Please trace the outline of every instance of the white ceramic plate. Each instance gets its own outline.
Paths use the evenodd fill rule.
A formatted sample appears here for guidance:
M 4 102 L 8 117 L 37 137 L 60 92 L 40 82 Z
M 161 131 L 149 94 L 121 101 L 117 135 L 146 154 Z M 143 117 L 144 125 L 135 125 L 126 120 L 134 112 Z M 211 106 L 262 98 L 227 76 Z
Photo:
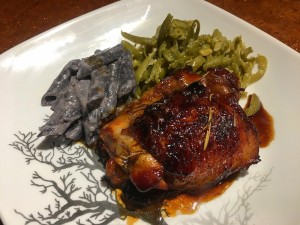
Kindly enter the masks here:
M 201 33 L 210 33 L 217 27 L 229 38 L 242 35 L 245 42 L 252 47 L 256 53 L 264 54 L 269 59 L 269 66 L 266 76 L 259 82 L 253 85 L 249 90 L 259 95 L 265 107 L 273 116 L 275 123 L 275 140 L 265 149 L 261 149 L 261 162 L 251 167 L 248 174 L 237 180 L 221 197 L 202 205 L 196 214 L 165 219 L 170 224 L 254 224 L 291 225 L 300 224 L 300 172 L 299 130 L 300 126 L 300 87 L 300 54 L 263 32 L 239 19 L 201 0 L 182 1 L 178 0 L 132 0 L 118 2 L 70 21 L 29 40 L 0 55 L 0 99 L 1 111 L 0 148 L 1 152 L 0 163 L 0 215 L 5 225 L 40 224 L 91 224 L 107 224 L 112 220 L 112 224 L 127 224 L 119 216 L 115 202 L 111 200 L 110 193 L 99 181 L 103 173 L 95 155 L 81 146 L 64 149 L 57 147 L 45 149 L 40 148 L 41 139 L 36 140 L 36 134 L 46 115 L 50 114 L 49 108 L 41 107 L 40 100 L 42 95 L 65 64 L 71 59 L 89 56 L 98 48 L 102 49 L 113 46 L 121 40 L 120 31 L 124 30 L 139 35 L 148 36 L 153 34 L 156 28 L 169 12 L 176 18 L 185 19 L 199 19 L 201 23 Z

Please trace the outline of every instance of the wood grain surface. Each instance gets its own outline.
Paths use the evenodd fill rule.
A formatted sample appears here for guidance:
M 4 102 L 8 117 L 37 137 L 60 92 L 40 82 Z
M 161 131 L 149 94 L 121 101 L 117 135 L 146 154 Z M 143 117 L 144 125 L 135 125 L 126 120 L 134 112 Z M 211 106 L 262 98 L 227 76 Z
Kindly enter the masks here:
M 114 2 L 117 0 L 26 0 L 0 0 L 1 4 L 0 11 L 0 53 L 1 53 L 26 40 L 36 35 L 71 19 Z M 209 2 L 241 18 L 268 33 L 300 53 L 300 0 L 274 0 L 270 1 L 264 0 L 206 0 Z

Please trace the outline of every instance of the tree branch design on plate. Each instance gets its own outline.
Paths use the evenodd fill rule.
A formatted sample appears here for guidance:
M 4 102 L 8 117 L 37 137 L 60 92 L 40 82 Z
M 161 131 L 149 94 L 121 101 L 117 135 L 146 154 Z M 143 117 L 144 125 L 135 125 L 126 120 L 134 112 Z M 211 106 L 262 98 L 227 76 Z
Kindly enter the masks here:
M 28 165 L 34 163 L 42 164 L 51 168 L 51 178 L 42 175 L 42 171 L 34 171 L 31 180 L 31 185 L 39 189 L 40 193 L 51 195 L 52 202 L 47 205 L 42 211 L 26 214 L 15 208 L 15 213 L 24 218 L 24 225 L 32 224 L 47 225 L 73 224 L 80 225 L 87 225 L 108 224 L 117 219 L 125 219 L 129 216 L 137 217 L 136 213 L 129 211 L 116 201 L 115 194 L 104 177 L 105 172 L 102 164 L 96 151 L 89 149 L 83 145 L 70 143 L 64 144 L 55 141 L 44 143 L 37 145 L 38 138 L 36 133 L 32 132 L 19 132 L 14 134 L 15 140 L 9 145 L 19 151 L 25 156 L 25 161 Z M 225 224 L 238 224 L 245 225 L 250 224 L 253 214 L 249 200 L 255 193 L 261 190 L 269 183 L 272 170 L 266 174 L 257 173 L 255 174 L 247 174 L 248 178 L 239 193 L 232 199 L 213 212 L 199 213 L 200 216 L 190 218 L 192 224 L 214 225 Z M 163 218 L 160 224 L 167 224 Z
M 253 223 L 252 219 L 254 215 L 251 205 L 249 201 L 252 196 L 257 192 L 262 190 L 265 186 L 266 187 L 271 180 L 270 177 L 272 173 L 272 168 L 268 173 L 264 174 L 258 172 L 254 174 L 247 174 L 248 177 L 239 191 L 236 196 L 234 196 L 228 201 L 221 206 L 219 210 L 216 210 L 218 213 L 209 212 L 200 216 L 200 217 L 196 219 L 197 223 L 195 224 L 210 225 L 245 225 Z
M 15 208 L 16 213 L 24 218 L 26 224 L 54 225 L 71 223 L 80 225 L 91 224 L 108 224 L 115 219 L 120 218 L 118 206 L 115 200 L 114 194 L 103 177 L 103 166 L 98 160 L 99 158 L 96 152 L 81 145 L 75 145 L 71 144 L 64 146 L 53 142 L 51 147 L 43 149 L 36 147 L 37 135 L 32 132 L 24 133 L 20 132 L 14 135 L 17 140 L 11 143 L 10 146 L 19 151 L 25 156 L 26 163 L 29 164 L 35 161 L 52 167 L 53 176 L 47 178 L 42 175 L 38 171 L 34 171 L 31 181 L 31 185 L 37 187 L 42 194 L 51 194 L 53 197 L 53 203 L 44 208 L 44 211 L 36 212 L 38 213 L 26 215 Z

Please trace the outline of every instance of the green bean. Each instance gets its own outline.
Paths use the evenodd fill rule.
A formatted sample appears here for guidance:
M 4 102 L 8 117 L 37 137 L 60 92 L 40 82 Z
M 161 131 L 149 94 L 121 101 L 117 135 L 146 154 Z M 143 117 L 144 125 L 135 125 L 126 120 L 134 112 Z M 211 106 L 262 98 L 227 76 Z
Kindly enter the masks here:
M 248 107 L 244 109 L 245 112 L 247 116 L 251 116 L 255 114 L 259 111 L 261 103 L 260 104 L 260 100 L 259 97 L 255 94 L 253 94 L 250 96 L 251 100 L 250 98 L 250 103 Z
M 171 23 L 173 19 L 173 16 L 170 14 L 169 13 L 163 22 L 159 29 L 159 31 L 157 39 L 157 46 L 161 45 L 161 44 L 164 40 L 167 34 L 169 29 L 170 29 Z
M 187 34 L 187 36 L 183 43 L 182 42 L 183 50 L 185 51 L 190 40 L 195 39 L 199 36 L 200 28 L 200 22 L 198 20 L 194 20 L 192 23 L 192 24 L 189 28 Z
M 199 54 L 202 56 L 208 56 L 212 54 L 213 52 L 213 50 L 208 46 L 203 46 L 205 47 L 199 50 Z
M 168 36 L 174 39 L 182 40 L 186 40 L 187 36 L 188 36 L 188 32 L 193 23 L 192 21 L 186 21 L 175 19 L 174 19 L 171 24 L 168 34 Z
M 121 31 L 122 36 L 127 39 L 135 43 L 142 45 L 146 45 L 155 46 L 157 41 L 156 38 L 152 37 L 152 38 L 145 37 L 141 37 L 130 34 L 126 32 Z
M 153 65 L 153 67 L 151 71 L 150 75 L 146 81 L 145 79 L 145 84 L 147 84 L 154 80 L 156 84 L 157 83 L 161 81 L 160 80 L 164 77 L 165 73 L 165 69 L 162 67 L 162 63 L 163 64 L 165 60 L 161 58 L 162 59 L 157 60 Z
M 193 72 L 196 72 L 206 61 L 206 59 L 202 56 L 200 55 L 198 56 L 192 60 L 190 65 L 192 68 Z
M 164 58 L 165 59 L 169 62 L 173 62 L 174 61 L 176 56 L 174 56 L 174 51 L 172 51 L 169 49 L 165 49 L 162 51 L 162 55 Z
M 155 51 L 154 51 L 146 57 L 140 65 L 136 71 L 136 80 L 138 83 L 141 79 L 142 80 L 143 75 L 147 70 L 148 67 L 151 63 L 153 57 L 155 53 Z
M 255 63 L 257 64 L 258 70 L 255 74 L 252 75 L 251 79 L 251 83 L 253 83 L 261 79 L 265 73 L 265 72 L 267 68 L 267 63 L 268 65 L 267 58 L 264 56 L 260 55 L 259 54 L 257 58 L 256 56 Z
M 214 56 L 209 55 L 207 58 L 207 60 L 205 64 L 204 63 L 203 68 L 206 72 L 209 68 L 219 67 L 222 66 L 220 67 L 225 67 L 230 63 L 231 59 L 230 60 L 229 56 L 223 56 L 223 55 L 212 57 Z
M 122 40 L 121 43 L 125 49 L 127 49 L 131 54 L 134 58 L 138 58 L 140 59 L 142 55 L 142 53 L 130 43 L 124 40 Z
M 173 62 L 169 64 L 169 69 L 172 69 L 176 70 L 178 68 L 183 68 L 188 64 L 187 62 L 192 58 L 184 54 L 180 54 Z

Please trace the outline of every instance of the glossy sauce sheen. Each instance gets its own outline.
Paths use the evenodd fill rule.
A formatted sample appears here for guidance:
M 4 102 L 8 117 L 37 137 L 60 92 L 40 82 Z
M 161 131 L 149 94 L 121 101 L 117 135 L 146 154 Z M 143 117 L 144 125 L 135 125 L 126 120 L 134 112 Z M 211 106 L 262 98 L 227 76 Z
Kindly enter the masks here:
M 217 186 L 202 194 L 198 195 L 182 194 L 172 199 L 165 200 L 165 209 L 168 214 L 169 217 L 173 217 L 179 215 L 177 214 L 187 215 L 191 214 L 196 212 L 196 211 L 200 206 L 200 205 L 213 199 L 223 194 L 231 185 L 234 180 L 234 178 L 232 178 L 225 181 Z
M 258 112 L 254 115 L 250 117 L 251 121 L 254 123 L 258 130 L 260 141 L 260 147 L 266 147 L 271 143 L 274 138 L 275 133 L 274 130 L 274 122 L 272 117 L 266 110 L 261 103 L 261 106 Z
M 236 171 L 245 169 L 259 161 L 258 158 L 259 141 L 256 129 L 244 112 L 238 103 L 240 90 L 238 77 L 223 68 L 215 68 L 210 70 L 201 79 L 201 81 L 193 83 L 181 90 L 175 90 L 169 95 L 147 106 L 144 111 L 142 116 L 136 118 L 130 128 L 130 135 L 148 152 L 162 165 L 163 177 L 168 189 L 181 191 L 206 190 Z M 176 79 L 184 74 L 189 75 L 189 71 L 180 71 L 178 75 L 174 74 L 170 79 Z M 156 188 L 156 183 L 152 183 L 152 187 Z M 136 184 L 135 180 L 131 180 Z M 157 189 L 162 189 L 161 186 Z
M 235 179 L 238 174 L 235 174 L 218 185 L 207 191 L 201 194 L 185 194 L 187 193 L 180 194 L 174 197 L 169 197 L 164 200 L 162 204 L 163 206 L 159 204 L 153 206 L 147 210 L 152 210 L 157 207 L 162 208 L 162 215 L 165 217 L 174 217 L 178 215 L 189 215 L 195 213 L 201 206 L 201 205 L 223 194 L 231 185 Z M 127 218 L 127 225 L 133 225 L 138 222 L 138 218 L 129 216 Z M 120 203 L 123 204 L 121 197 L 120 198 L 121 192 L 117 193 L 117 198 Z M 153 224 L 157 224 L 154 221 Z M 155 221 L 155 219 L 152 220 Z
M 237 175 L 231 177 L 223 182 L 217 186 L 201 194 L 195 195 L 186 194 L 182 194 L 170 199 L 166 199 L 164 202 L 164 208 L 168 214 L 169 217 L 173 217 L 179 215 L 177 214 L 188 215 L 194 213 L 199 209 L 200 205 L 222 195 L 231 185 L 234 181 Z M 271 143 L 274 138 L 274 122 L 272 117 L 265 108 L 261 105 L 259 111 L 254 115 L 250 117 L 251 121 L 254 123 L 257 128 L 259 134 L 260 142 L 260 147 L 267 147 Z M 126 221 L 128 225 L 133 225 L 138 220 L 135 218 L 130 218 Z
M 170 216 L 176 216 L 178 211 L 182 214 L 190 214 L 195 212 L 200 204 L 207 202 L 219 196 L 227 190 L 233 182 L 235 178 L 231 178 L 214 188 L 208 191 L 203 194 L 197 196 L 189 195 L 181 195 L 171 200 L 167 200 L 166 202 L 168 206 L 166 209 Z M 254 115 L 250 117 L 251 121 L 254 123 L 258 130 L 260 141 L 260 147 L 267 147 L 271 143 L 274 138 L 274 122 L 272 117 L 265 108 L 261 105 L 259 111 Z

